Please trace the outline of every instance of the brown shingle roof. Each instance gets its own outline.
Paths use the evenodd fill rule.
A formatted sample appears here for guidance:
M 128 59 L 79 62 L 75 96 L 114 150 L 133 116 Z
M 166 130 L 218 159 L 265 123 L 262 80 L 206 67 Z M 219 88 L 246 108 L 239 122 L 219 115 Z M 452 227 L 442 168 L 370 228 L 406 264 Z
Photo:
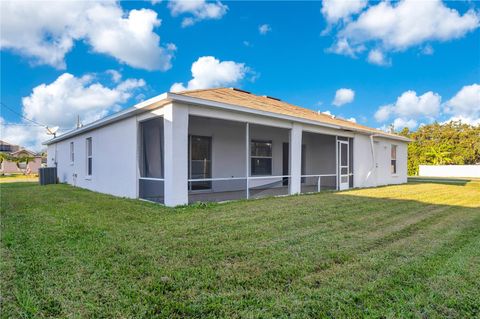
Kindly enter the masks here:
M 334 118 L 328 115 L 320 113 L 275 99 L 267 96 L 258 96 L 242 90 L 231 88 L 218 88 L 214 89 L 210 89 L 183 91 L 175 94 L 198 98 L 223 103 L 235 105 L 268 112 L 291 116 L 327 124 L 338 125 L 345 129 L 350 129 L 372 134 L 379 134 L 407 140 L 405 137 L 389 133 L 372 128 L 339 118 Z

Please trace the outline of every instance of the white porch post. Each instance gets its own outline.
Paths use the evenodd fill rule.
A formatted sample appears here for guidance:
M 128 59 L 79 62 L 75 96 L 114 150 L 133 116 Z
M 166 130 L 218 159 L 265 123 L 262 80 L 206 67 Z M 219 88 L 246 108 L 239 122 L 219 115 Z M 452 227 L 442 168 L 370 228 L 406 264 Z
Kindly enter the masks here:
M 301 179 L 302 145 L 302 125 L 298 123 L 294 123 L 290 132 L 290 148 L 289 152 L 290 162 L 290 184 L 289 194 L 296 194 L 300 193 L 301 189 Z
M 339 185 L 340 179 L 339 172 L 339 168 L 338 164 L 339 160 L 338 155 L 339 155 L 338 148 L 338 136 L 335 136 L 335 152 L 336 164 L 335 162 L 336 168 L 336 190 L 339 190 Z
M 166 206 L 175 206 L 188 204 L 188 123 L 189 115 L 187 106 L 179 104 L 171 104 L 165 106 L 164 117 L 164 175 L 165 182 L 164 186 L 164 202 Z
M 250 195 L 249 177 L 250 173 L 250 135 L 249 131 L 250 131 L 249 123 L 247 121 L 246 126 L 246 132 L 245 130 L 246 142 L 245 146 L 246 148 L 246 159 L 245 157 L 246 163 L 246 176 L 246 199 L 249 199 Z

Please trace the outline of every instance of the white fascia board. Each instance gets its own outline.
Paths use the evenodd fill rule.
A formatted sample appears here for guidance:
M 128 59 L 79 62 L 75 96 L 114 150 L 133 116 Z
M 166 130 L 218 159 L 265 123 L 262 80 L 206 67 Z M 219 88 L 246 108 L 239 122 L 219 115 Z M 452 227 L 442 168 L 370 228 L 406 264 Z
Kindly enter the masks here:
M 69 138 L 89 131 L 99 127 L 104 126 L 109 124 L 129 117 L 137 114 L 144 111 L 149 106 L 157 102 L 167 99 L 167 93 L 165 93 L 139 103 L 131 107 L 98 120 L 88 124 L 78 129 L 73 130 L 65 133 L 59 136 L 42 143 L 44 145 L 49 145 Z

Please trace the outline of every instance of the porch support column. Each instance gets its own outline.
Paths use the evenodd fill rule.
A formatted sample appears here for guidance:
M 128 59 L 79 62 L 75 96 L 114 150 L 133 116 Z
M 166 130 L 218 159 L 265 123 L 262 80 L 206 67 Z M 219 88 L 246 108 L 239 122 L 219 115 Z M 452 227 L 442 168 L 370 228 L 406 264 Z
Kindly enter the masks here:
M 289 153 L 290 161 L 290 183 L 289 194 L 296 194 L 300 193 L 301 189 L 301 179 L 302 145 L 302 125 L 298 123 L 294 123 L 290 132 L 290 148 Z
M 164 189 L 164 204 L 171 207 L 181 205 L 188 204 L 188 123 L 189 115 L 187 106 L 180 104 L 174 104 L 173 103 L 164 107 L 164 176 L 165 180 Z
M 250 166 L 250 126 L 248 122 L 246 124 L 245 137 L 246 135 L 246 145 L 245 143 L 246 151 L 246 159 L 245 157 L 246 163 L 245 161 L 246 169 L 245 175 L 246 179 L 246 199 L 250 199 L 250 192 L 249 188 L 250 188 L 249 184 Z

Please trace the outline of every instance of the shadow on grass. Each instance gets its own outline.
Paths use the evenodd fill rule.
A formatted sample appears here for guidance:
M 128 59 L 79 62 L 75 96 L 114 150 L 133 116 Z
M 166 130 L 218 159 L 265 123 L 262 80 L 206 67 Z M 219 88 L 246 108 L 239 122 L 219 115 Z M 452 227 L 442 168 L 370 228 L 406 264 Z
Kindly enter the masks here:
M 454 184 L 465 185 L 471 182 L 476 183 L 480 183 L 480 179 L 472 178 L 459 178 L 437 177 L 430 177 L 410 176 L 412 177 L 408 177 L 408 182 L 411 183 L 435 183 L 450 184 Z

